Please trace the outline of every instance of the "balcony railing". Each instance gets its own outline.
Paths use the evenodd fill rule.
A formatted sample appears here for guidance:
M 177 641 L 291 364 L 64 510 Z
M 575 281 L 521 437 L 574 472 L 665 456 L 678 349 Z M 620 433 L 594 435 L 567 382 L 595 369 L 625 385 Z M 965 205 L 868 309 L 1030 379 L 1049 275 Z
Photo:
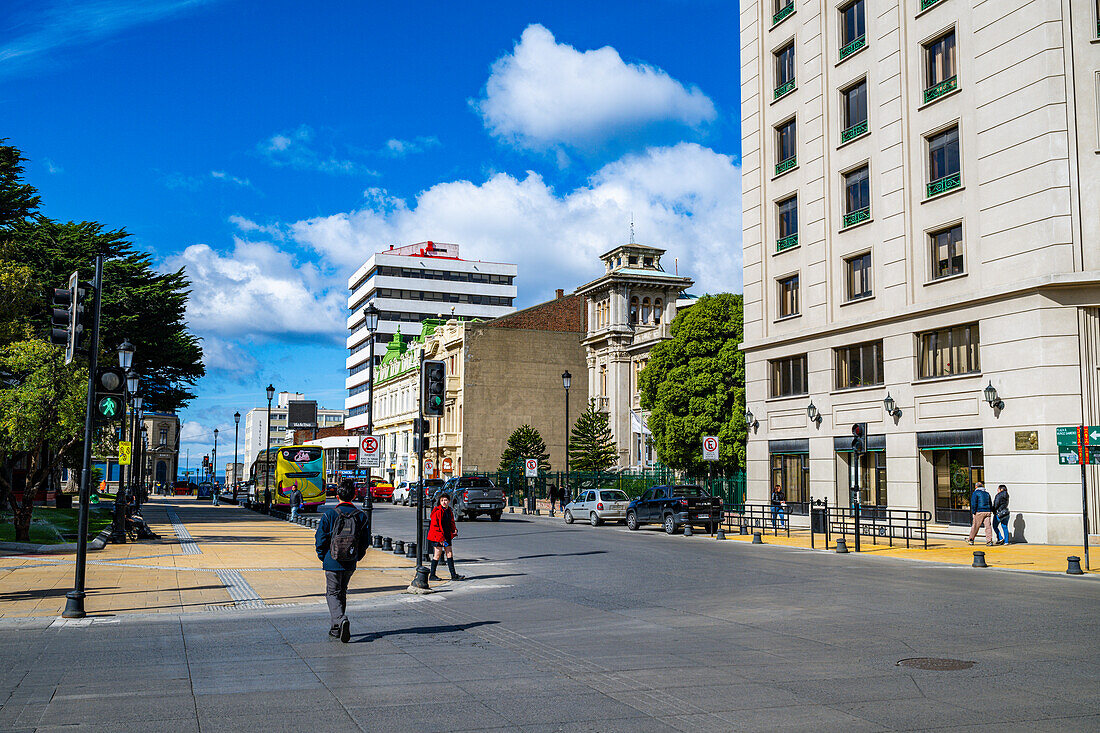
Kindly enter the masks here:
M 798 245 L 798 234 L 796 233 L 777 239 L 776 245 L 777 253 L 794 247 Z
M 841 142 L 845 143 L 868 132 L 868 124 L 867 119 L 861 122 L 848 128 L 841 133 Z
M 920 5 L 920 10 L 923 11 L 941 1 L 939 0 L 921 0 Z
M 923 94 L 923 101 L 927 103 L 945 95 L 946 94 L 957 89 L 958 83 L 957 76 L 953 76 L 925 90 Z
M 864 208 L 844 214 L 843 221 L 843 227 L 849 227 L 869 219 L 870 217 L 870 211 L 868 206 Z
M 797 166 L 797 161 L 796 156 L 793 156 L 776 164 L 775 170 L 777 176 L 782 174 Z
M 864 35 L 857 38 L 841 48 L 838 59 L 843 60 L 852 54 L 866 46 L 866 36 Z
M 609 397 L 605 396 L 596 396 L 595 400 L 596 411 L 609 412 Z
M 926 189 L 926 194 L 928 198 L 936 196 L 957 188 L 961 187 L 961 173 L 954 173 L 927 184 Z
M 774 99 L 778 99 L 792 91 L 796 88 L 796 80 L 792 78 L 792 79 L 775 88 L 774 93 Z
M 788 5 L 781 9 L 773 15 L 773 25 L 775 25 L 793 13 L 795 8 L 793 0 Z

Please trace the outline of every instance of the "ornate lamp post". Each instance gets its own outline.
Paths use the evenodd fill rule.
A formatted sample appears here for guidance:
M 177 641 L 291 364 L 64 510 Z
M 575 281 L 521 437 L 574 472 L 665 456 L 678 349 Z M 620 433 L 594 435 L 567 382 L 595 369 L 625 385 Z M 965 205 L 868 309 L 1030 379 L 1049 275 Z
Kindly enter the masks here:
M 240 415 L 239 411 L 234 413 L 235 434 L 234 453 L 234 473 L 233 496 L 233 501 L 237 501 L 238 486 L 240 477 L 240 471 L 237 464 L 238 460 L 238 443 Z
M 369 348 L 368 395 L 368 414 L 367 435 L 373 435 L 373 423 L 374 357 L 375 336 L 378 324 L 380 312 L 372 301 L 364 311 L 364 322 L 369 334 L 370 343 Z M 371 489 L 372 469 L 367 468 L 367 482 L 365 504 L 368 514 L 368 519 L 372 517 L 373 501 Z
M 564 505 L 571 497 L 571 493 L 569 487 L 569 444 L 570 434 L 569 411 L 569 391 L 571 384 L 571 374 L 567 369 L 562 375 L 562 381 L 565 392 L 565 484 L 560 495 L 560 499 L 561 509 L 564 510 Z
M 211 473 L 212 495 L 212 503 L 215 507 L 219 504 L 218 497 L 218 489 L 216 471 L 216 462 L 217 442 L 219 431 L 216 427 L 213 431 L 214 443 L 212 453 Z
M 270 459 L 271 405 L 275 389 L 270 383 L 266 389 L 267 399 L 267 421 L 266 432 L 267 430 L 264 470 L 264 495 L 265 511 L 270 511 L 270 483 L 269 479 Z
M 125 521 L 126 517 L 127 495 L 122 468 L 119 467 L 119 480 L 117 485 L 111 536 L 111 541 L 117 543 L 126 543 Z M 126 339 L 118 348 L 118 364 L 124 371 L 129 372 L 136 348 Z M 126 414 L 127 404 L 126 393 L 123 397 L 122 426 L 122 438 L 126 437 L 126 427 L 128 419 Z M 133 453 L 131 447 L 131 467 L 129 471 L 132 483 L 133 463 Z M 129 378 L 127 378 L 127 388 L 129 385 Z

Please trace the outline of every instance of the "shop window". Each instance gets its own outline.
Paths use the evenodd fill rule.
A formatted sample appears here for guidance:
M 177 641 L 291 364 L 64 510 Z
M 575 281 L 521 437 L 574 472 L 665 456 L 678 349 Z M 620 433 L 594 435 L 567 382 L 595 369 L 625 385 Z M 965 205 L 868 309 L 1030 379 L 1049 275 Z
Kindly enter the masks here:
M 807 384 L 808 380 L 806 354 L 769 361 L 770 373 L 770 397 L 781 397 L 807 394 Z
M 977 323 L 963 325 L 919 334 L 918 375 L 921 379 L 976 373 L 980 371 L 979 356 L 979 328 Z
M 969 502 L 975 483 L 984 481 L 984 459 L 983 450 L 977 447 L 965 448 L 960 447 L 940 450 L 930 450 L 925 452 L 933 466 L 933 476 L 935 496 L 935 522 L 963 525 L 969 525 L 971 521 Z
M 806 506 L 809 501 L 809 457 L 807 453 L 790 453 L 788 454 L 774 454 L 770 455 L 771 467 L 771 482 L 769 488 L 769 495 L 776 485 L 780 486 L 788 503 L 788 514 L 806 514 Z
M 868 512 L 864 516 L 871 517 L 875 516 L 875 509 L 884 509 L 888 506 L 887 483 L 887 469 L 886 454 L 884 450 L 866 451 L 860 455 L 858 464 L 861 510 Z M 837 452 L 843 459 L 843 465 L 837 465 L 837 495 L 842 500 L 847 497 L 850 506 L 851 463 L 853 454 L 849 451 Z
M 873 341 L 846 347 L 835 349 L 836 369 L 836 389 L 844 389 L 868 386 L 883 385 L 884 379 L 882 341 Z

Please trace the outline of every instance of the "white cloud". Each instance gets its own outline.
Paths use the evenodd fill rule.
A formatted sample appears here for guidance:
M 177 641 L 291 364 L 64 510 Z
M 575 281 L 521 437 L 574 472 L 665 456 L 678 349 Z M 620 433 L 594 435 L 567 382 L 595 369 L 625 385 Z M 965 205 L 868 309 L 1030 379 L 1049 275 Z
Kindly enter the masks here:
M 423 152 L 430 148 L 439 146 L 441 141 L 435 136 L 419 136 L 412 140 L 403 140 L 395 138 L 391 138 L 386 142 L 384 152 L 391 157 L 403 157 L 410 154 L 414 154 Z
M 52 159 L 48 158 L 44 158 L 43 161 L 44 164 L 48 173 L 53 174 L 59 174 L 64 172 L 64 169 L 59 165 L 55 163 Z
M 208 371 L 215 370 L 229 374 L 254 374 L 259 371 L 260 363 L 241 343 L 237 343 L 213 336 L 202 338 L 203 362 Z
M 672 147 L 652 148 L 602 167 L 583 186 L 559 196 L 538 174 L 530 171 L 521 179 L 500 172 L 479 185 L 466 180 L 441 183 L 421 193 L 412 206 L 380 189 L 369 189 L 363 209 L 296 222 L 288 227 L 291 236 L 346 272 L 362 264 L 373 252 L 392 244 L 405 244 L 432 239 L 460 243 L 463 258 L 518 263 L 521 305 L 551 297 L 555 288 L 571 289 L 602 272 L 598 254 L 627 241 L 632 216 L 639 242 L 669 250 L 662 264 L 671 272 L 678 256 L 680 273 L 696 278 L 695 291 L 741 291 L 740 170 L 732 158 L 690 142 Z
M 270 163 L 278 167 L 287 167 L 297 170 L 310 170 L 333 174 L 361 175 L 378 176 L 378 172 L 373 170 L 354 160 L 336 155 L 333 150 L 335 146 L 329 143 L 323 145 L 315 141 L 316 133 L 310 126 L 303 124 L 293 130 L 275 134 L 257 145 L 258 152 Z M 319 147 L 327 147 L 329 152 L 322 152 Z
M 224 171 L 212 170 L 209 175 L 216 180 L 222 181 L 244 187 L 251 188 L 252 184 L 249 179 L 231 175 Z
M 642 127 L 673 124 L 696 128 L 716 118 L 714 103 L 696 87 L 687 87 L 652 65 L 626 63 L 614 48 L 608 47 L 582 52 L 566 44 L 557 43 L 551 31 L 534 23 L 526 28 L 512 52 L 494 62 L 483 98 L 474 103 L 491 134 L 524 148 L 546 150 L 561 145 L 587 150 L 619 134 L 637 135 Z
M 236 227 L 242 232 L 260 232 L 278 240 L 282 240 L 284 236 L 282 229 L 277 225 L 263 225 L 242 216 L 234 214 L 228 217 L 228 221 Z

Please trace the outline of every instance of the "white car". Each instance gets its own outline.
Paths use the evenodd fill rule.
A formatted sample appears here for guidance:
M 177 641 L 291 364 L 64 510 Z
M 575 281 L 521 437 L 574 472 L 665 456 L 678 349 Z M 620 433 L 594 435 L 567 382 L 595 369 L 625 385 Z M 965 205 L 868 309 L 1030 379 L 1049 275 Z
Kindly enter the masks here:
M 410 497 L 410 484 L 406 481 L 401 481 L 394 489 L 392 496 L 392 503 L 395 504 L 409 505 Z
M 587 521 L 593 526 L 598 526 L 605 521 L 625 521 L 629 498 L 624 491 L 616 489 L 591 489 L 582 491 L 576 500 L 566 505 L 564 513 L 564 523 L 571 524 L 574 520 Z

